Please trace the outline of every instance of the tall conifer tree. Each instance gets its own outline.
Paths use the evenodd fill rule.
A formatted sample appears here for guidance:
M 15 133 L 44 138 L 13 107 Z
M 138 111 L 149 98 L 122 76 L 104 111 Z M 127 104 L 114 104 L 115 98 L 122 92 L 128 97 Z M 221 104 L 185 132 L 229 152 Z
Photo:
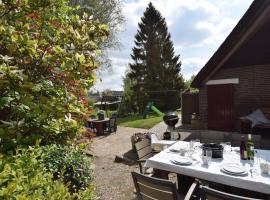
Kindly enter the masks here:
M 179 60 L 179 55 L 175 56 L 174 48 L 171 39 L 171 37 L 166 24 L 165 18 L 163 18 L 157 9 L 150 2 L 139 24 L 138 25 L 139 27 L 135 36 L 135 45 L 132 51 L 131 57 L 134 62 L 129 64 L 130 70 L 128 76 L 135 81 L 133 88 L 136 98 L 137 104 L 141 113 L 147 102 L 157 98 L 159 99 L 156 103 L 164 108 L 164 105 L 169 104 L 168 100 L 167 91 L 176 91 L 180 92 L 184 87 L 184 81 L 180 72 L 181 70 L 181 63 Z

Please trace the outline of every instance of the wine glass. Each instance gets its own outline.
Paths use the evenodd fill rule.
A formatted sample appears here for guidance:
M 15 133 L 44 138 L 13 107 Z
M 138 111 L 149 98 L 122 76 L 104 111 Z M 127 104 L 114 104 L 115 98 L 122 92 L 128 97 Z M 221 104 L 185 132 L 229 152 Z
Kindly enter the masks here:
M 212 158 L 212 150 L 208 150 L 210 149 L 206 150 L 203 150 L 202 153 L 201 157 L 202 161 L 203 166 L 204 165 L 208 165 L 207 166 L 209 165 Z
M 259 161 L 261 173 L 268 174 L 269 170 L 270 170 L 270 166 L 268 161 L 267 160 L 265 156 L 260 156 Z
M 189 142 L 189 150 L 192 151 L 194 147 L 194 142 L 195 141 L 191 140 Z
M 208 149 L 206 151 L 206 155 L 208 164 L 208 166 L 211 161 L 212 159 L 212 150 Z
M 253 160 L 249 160 L 250 168 L 250 170 L 252 177 L 257 176 L 259 175 L 259 171 L 260 165 L 259 160 L 260 160 L 257 153 L 257 150 L 254 150 L 254 155 Z
M 200 148 L 200 139 L 192 139 L 193 143 L 193 151 L 196 151 L 197 153 L 199 146 Z

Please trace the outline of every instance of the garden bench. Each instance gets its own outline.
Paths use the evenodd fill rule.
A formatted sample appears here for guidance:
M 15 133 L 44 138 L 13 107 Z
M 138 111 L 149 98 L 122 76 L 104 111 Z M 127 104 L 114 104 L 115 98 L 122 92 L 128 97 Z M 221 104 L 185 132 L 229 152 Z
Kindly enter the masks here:
M 258 130 L 266 131 L 270 130 L 270 123 L 266 123 L 256 124 L 253 128 L 252 126 L 252 122 L 248 119 L 244 118 L 246 117 L 242 117 L 240 118 L 241 126 L 241 133 L 248 133 L 257 134 Z M 270 120 L 270 107 L 264 107 L 266 108 L 261 108 L 261 110 L 265 117 L 269 120 Z M 270 138 L 270 135 L 260 134 L 264 137 Z

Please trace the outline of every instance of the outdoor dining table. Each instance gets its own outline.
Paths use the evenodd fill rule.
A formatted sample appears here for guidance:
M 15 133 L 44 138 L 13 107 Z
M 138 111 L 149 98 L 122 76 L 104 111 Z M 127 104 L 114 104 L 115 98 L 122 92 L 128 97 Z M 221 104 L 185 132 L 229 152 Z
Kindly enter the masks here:
M 150 167 L 156 169 L 162 170 L 196 178 L 206 181 L 214 182 L 226 185 L 249 190 L 258 192 L 270 195 L 270 174 L 261 174 L 259 165 L 257 170 L 258 170 L 256 175 L 251 172 L 251 162 L 247 160 L 240 160 L 239 147 L 231 148 L 234 150 L 227 152 L 223 152 L 223 159 L 212 159 L 210 164 L 207 166 L 203 165 L 201 159 L 202 150 L 200 147 L 200 143 L 197 143 L 193 153 L 189 155 L 192 159 L 192 165 L 177 165 L 172 163 L 171 160 L 180 155 L 180 153 L 171 152 L 170 149 L 189 149 L 189 142 L 179 141 L 168 148 L 164 150 L 147 160 L 144 167 Z M 225 174 L 221 170 L 222 165 L 227 163 L 236 163 L 241 165 L 245 167 L 248 172 L 246 176 L 237 176 Z M 270 151 L 266 150 L 255 149 L 256 156 L 265 158 L 270 159 Z
M 102 135 L 104 134 L 104 130 L 106 126 L 106 123 L 108 123 L 110 119 L 108 118 L 106 118 L 102 120 L 94 119 L 90 119 L 86 120 L 90 123 L 93 123 L 95 127 L 97 132 L 96 131 L 97 135 Z

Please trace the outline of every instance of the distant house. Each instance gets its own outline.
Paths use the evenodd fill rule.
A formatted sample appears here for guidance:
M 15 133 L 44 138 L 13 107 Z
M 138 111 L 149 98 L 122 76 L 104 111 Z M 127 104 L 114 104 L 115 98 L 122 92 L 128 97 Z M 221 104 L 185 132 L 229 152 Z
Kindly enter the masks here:
M 124 94 L 123 91 L 114 91 L 111 90 L 103 92 L 101 96 L 100 101 L 94 103 L 95 106 L 101 109 L 105 110 L 109 109 L 114 110 L 118 109 L 122 101 L 123 95 Z
M 248 114 L 253 110 L 257 108 L 270 107 L 270 0 L 255 0 L 239 22 L 223 43 L 197 75 L 191 85 L 199 90 L 199 113 L 202 121 L 209 129 L 227 131 L 239 130 L 239 118 Z

